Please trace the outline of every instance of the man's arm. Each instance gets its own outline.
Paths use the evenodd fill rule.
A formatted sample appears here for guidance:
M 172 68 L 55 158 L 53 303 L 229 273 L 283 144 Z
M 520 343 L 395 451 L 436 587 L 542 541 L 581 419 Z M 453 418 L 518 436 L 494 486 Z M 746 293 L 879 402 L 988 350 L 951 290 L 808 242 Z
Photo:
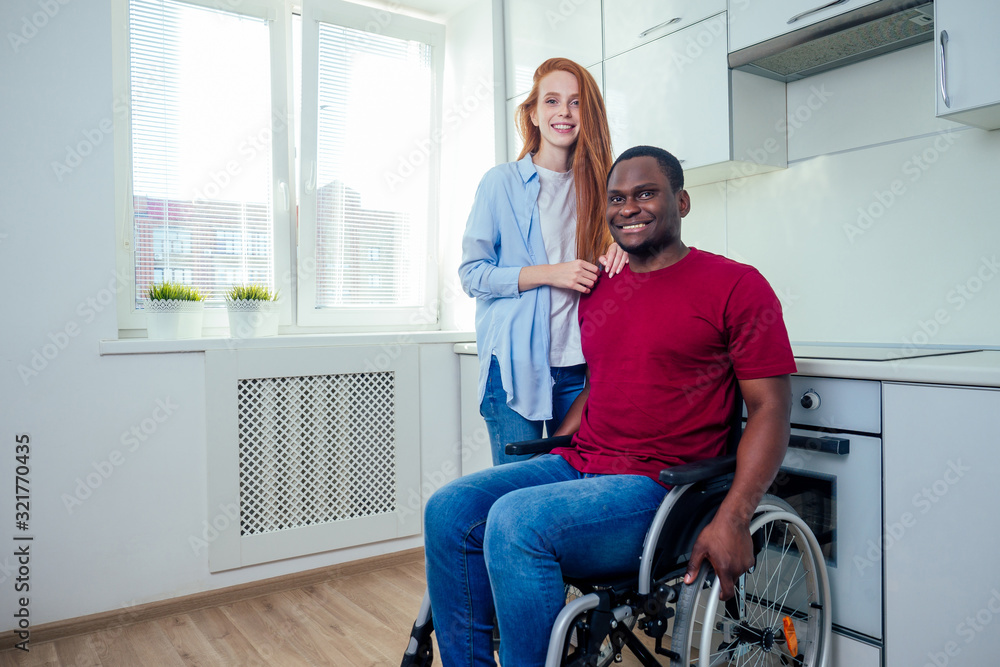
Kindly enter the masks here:
M 728 599 L 734 595 L 734 582 L 754 564 L 749 526 L 756 507 L 776 475 L 787 448 L 790 432 L 791 388 L 789 375 L 738 381 L 747 407 L 748 419 L 737 452 L 737 467 L 733 483 L 714 519 L 705 527 L 695 543 L 684 583 L 691 583 L 696 575 L 704 558 L 708 558 L 721 582 L 721 599 Z

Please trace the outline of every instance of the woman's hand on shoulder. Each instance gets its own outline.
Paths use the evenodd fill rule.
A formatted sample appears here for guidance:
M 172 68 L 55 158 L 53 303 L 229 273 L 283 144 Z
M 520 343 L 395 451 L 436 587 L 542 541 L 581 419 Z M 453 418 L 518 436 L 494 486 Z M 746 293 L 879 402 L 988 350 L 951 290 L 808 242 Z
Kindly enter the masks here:
M 621 272 L 629 260 L 628 253 L 621 248 L 617 243 L 613 242 L 609 247 L 606 253 L 598 259 L 599 263 L 603 266 L 609 277 L 616 275 Z

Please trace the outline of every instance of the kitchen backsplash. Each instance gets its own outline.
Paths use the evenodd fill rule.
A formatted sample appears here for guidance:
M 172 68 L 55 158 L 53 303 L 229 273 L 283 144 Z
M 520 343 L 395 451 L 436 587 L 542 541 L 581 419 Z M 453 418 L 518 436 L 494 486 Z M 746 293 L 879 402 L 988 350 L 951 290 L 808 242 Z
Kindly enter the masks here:
M 683 233 L 686 243 L 754 264 L 765 274 L 781 298 L 792 341 L 866 343 L 906 346 L 937 345 L 1000 346 L 1000 189 L 995 184 L 1000 161 L 1000 131 L 988 132 L 934 118 L 933 46 L 925 44 L 787 85 L 788 126 L 789 142 L 789 169 L 692 188 L 693 211 L 684 221 Z

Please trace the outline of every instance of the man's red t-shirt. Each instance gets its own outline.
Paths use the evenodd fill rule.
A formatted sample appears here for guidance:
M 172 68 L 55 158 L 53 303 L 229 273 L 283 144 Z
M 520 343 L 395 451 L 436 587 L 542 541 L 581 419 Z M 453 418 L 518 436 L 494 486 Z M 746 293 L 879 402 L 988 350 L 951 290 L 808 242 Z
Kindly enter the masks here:
M 583 350 L 589 369 L 589 393 L 573 447 L 553 450 L 581 472 L 640 474 L 657 479 L 661 469 L 720 455 L 724 451 L 733 404 L 735 378 L 751 379 L 789 374 L 796 370 L 779 302 L 769 284 L 755 268 L 714 254 L 692 248 L 678 263 L 653 272 L 637 273 L 628 268 L 614 278 L 601 277 L 590 294 L 580 298 L 579 313 Z

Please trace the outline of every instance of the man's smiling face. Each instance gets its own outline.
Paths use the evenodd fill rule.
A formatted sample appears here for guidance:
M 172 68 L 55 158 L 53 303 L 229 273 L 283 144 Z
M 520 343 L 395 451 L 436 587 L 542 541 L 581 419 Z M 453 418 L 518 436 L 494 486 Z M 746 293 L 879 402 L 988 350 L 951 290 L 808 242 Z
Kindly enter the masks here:
M 685 189 L 674 194 L 667 177 L 654 156 L 640 156 L 620 162 L 613 170 L 608 183 L 608 199 L 606 217 L 613 239 L 634 258 L 642 259 L 673 250 L 681 250 L 680 233 L 681 219 L 690 211 L 690 201 Z

